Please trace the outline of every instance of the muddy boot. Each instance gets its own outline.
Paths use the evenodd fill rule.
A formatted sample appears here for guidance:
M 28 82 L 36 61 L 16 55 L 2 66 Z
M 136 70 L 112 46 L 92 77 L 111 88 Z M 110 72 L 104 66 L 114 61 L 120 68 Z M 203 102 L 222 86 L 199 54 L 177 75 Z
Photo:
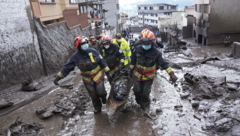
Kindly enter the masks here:
M 106 98 L 105 98 L 103 99 L 102 100 L 102 104 L 106 104 Z
M 101 108 L 95 108 L 94 110 L 94 114 L 100 113 L 101 112 Z

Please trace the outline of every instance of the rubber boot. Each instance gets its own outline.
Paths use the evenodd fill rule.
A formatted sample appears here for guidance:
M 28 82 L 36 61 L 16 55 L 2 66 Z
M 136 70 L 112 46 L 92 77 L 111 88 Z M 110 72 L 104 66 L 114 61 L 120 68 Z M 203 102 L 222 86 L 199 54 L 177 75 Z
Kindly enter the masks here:
M 94 114 L 100 113 L 101 112 L 101 108 L 95 108 L 94 110 Z
M 106 98 L 105 98 L 103 99 L 102 100 L 102 104 L 106 104 Z

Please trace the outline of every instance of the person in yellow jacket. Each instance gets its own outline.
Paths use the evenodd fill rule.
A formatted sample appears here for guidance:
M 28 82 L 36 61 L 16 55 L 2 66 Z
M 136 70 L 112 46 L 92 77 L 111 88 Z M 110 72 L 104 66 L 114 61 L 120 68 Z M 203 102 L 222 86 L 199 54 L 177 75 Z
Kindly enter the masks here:
M 126 65 L 130 64 L 131 58 L 131 50 L 127 41 L 123 38 L 122 39 L 121 33 L 117 33 L 116 35 L 116 39 L 113 40 L 113 43 L 117 44 L 119 46 L 120 50 L 120 52 L 123 52 L 125 57 L 124 66 L 128 66 Z

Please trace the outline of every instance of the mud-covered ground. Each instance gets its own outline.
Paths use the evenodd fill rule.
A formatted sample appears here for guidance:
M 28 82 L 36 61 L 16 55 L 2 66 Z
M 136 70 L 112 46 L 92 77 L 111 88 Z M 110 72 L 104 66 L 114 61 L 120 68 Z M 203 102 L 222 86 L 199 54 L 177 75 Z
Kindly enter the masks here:
M 228 64 L 231 59 L 231 67 L 238 66 L 232 62 L 239 61 L 225 57 L 231 49 L 221 46 L 202 47 L 190 46 L 186 51 L 178 53 L 166 53 L 162 55 L 173 63 L 179 65 L 182 69 L 172 67 L 179 79 L 176 84 L 169 83 L 169 75 L 163 70 L 159 70 L 152 87 L 151 98 L 151 108 L 146 114 L 135 101 L 132 90 L 130 93 L 127 104 L 113 116 L 108 116 L 104 105 L 100 114 L 93 114 L 93 109 L 91 101 L 79 75 L 73 80 L 74 86 L 60 87 L 56 87 L 47 95 L 19 109 L 14 111 L 7 115 L 0 118 L 0 135 L 7 135 L 10 131 L 9 127 L 15 122 L 18 117 L 25 123 L 30 124 L 37 122 L 44 127 L 37 131 L 37 135 L 47 135 L 72 136 L 89 135 L 120 136 L 124 135 L 149 136 L 155 135 L 176 136 L 205 136 L 220 135 L 236 136 L 240 135 L 240 116 L 239 106 L 240 102 L 239 87 L 240 75 L 240 71 L 233 69 L 229 69 Z M 184 77 L 185 73 L 189 73 L 200 80 L 203 79 L 215 79 L 218 77 L 226 77 L 226 84 L 218 86 L 223 88 L 220 94 L 209 97 L 198 97 L 198 92 L 204 91 L 199 85 L 193 85 L 186 81 Z M 197 63 L 191 64 L 197 60 L 209 57 L 217 57 L 221 57 L 221 61 L 212 61 L 205 64 Z M 207 89 L 211 88 L 215 82 L 204 82 L 204 86 L 209 86 Z M 106 81 L 106 89 L 109 95 L 110 85 Z M 219 65 L 223 60 L 225 65 Z M 35 110 L 39 111 L 38 115 Z M 196 90 L 201 90 L 196 93 Z M 10 130 L 16 130 L 12 128 Z M 202 78 L 204 76 L 207 78 Z

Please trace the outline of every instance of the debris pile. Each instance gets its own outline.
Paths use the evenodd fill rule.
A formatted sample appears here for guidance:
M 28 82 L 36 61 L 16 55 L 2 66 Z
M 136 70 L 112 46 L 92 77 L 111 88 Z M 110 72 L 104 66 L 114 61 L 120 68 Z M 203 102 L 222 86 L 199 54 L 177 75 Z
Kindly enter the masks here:
M 22 122 L 20 118 L 18 117 L 16 121 L 10 126 L 10 132 L 11 134 L 9 135 L 14 136 L 34 136 L 39 135 L 37 134 L 41 131 L 40 130 L 44 128 L 43 125 L 42 125 L 37 122 L 32 123 L 34 124 L 29 124 Z
M 36 82 L 31 79 L 29 80 L 25 80 L 27 81 L 22 82 L 22 91 L 35 91 L 41 89 L 42 85 L 41 83 Z
M 47 108 L 44 108 L 38 107 L 36 110 L 37 115 L 42 119 L 46 119 L 56 114 L 60 114 L 63 116 L 70 117 L 77 113 L 81 115 L 82 115 L 89 105 L 86 103 L 90 101 L 90 97 L 88 96 L 86 91 L 84 87 L 82 85 L 82 90 L 81 88 L 80 92 L 75 92 L 69 95 L 64 96 L 64 94 L 58 94 L 60 98 L 60 100 L 56 101 L 54 104 Z
M 228 135 L 234 135 L 236 133 L 240 134 L 239 132 L 236 132 L 236 129 L 239 129 L 239 127 L 234 127 L 240 125 L 240 91 L 239 84 L 235 84 L 235 86 L 233 82 L 227 82 L 225 77 L 212 78 L 204 76 L 199 77 L 195 77 L 195 76 L 188 73 L 187 72 L 184 76 L 186 83 L 183 87 L 183 93 L 189 93 L 188 99 L 192 102 L 192 107 L 196 109 L 197 112 L 195 113 L 194 118 L 205 121 L 205 126 L 202 127 L 203 130 L 210 131 L 217 134 L 224 135 L 227 133 L 235 133 Z M 181 98 L 188 98 L 185 96 Z

